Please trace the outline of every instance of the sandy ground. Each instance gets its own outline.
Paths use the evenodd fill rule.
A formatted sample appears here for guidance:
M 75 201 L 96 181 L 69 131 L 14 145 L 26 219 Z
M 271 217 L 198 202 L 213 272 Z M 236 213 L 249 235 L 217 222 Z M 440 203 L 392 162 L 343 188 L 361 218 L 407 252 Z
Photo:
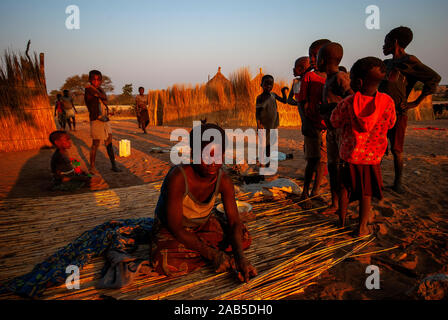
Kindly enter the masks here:
M 405 166 L 404 177 L 406 192 L 400 195 L 387 188 L 393 182 L 393 164 L 391 155 L 385 156 L 381 167 L 385 186 L 384 199 L 374 203 L 375 222 L 377 235 L 374 245 L 375 249 L 388 248 L 399 245 L 398 249 L 372 256 L 348 259 L 322 275 L 305 292 L 293 297 L 301 299 L 403 299 L 428 298 L 435 299 L 448 297 L 448 203 L 447 199 L 448 183 L 448 119 L 409 123 L 405 146 Z M 162 180 L 170 166 L 169 153 L 152 153 L 151 147 L 170 147 L 175 143 L 168 141 L 173 127 L 151 127 L 146 135 L 142 134 L 133 118 L 115 118 L 112 122 L 114 134 L 114 145 L 118 152 L 118 140 L 123 139 L 131 140 L 132 156 L 124 158 L 116 157 L 122 172 L 116 173 L 111 171 L 105 147 L 101 146 L 97 156 L 97 165 L 101 178 L 92 189 L 96 190 L 137 185 Z M 0 198 L 37 197 L 60 194 L 48 191 L 50 184 L 50 159 L 54 149 L 42 149 L 22 152 L 0 154 L 0 165 L 2 172 L 0 182 Z M 299 128 L 280 128 L 279 151 L 293 154 L 293 159 L 279 162 L 279 176 L 303 179 L 305 163 L 303 159 L 303 138 Z M 74 157 L 80 159 L 85 168 L 88 162 L 90 142 L 89 125 L 86 115 L 82 114 L 78 116 L 77 132 L 70 132 L 73 143 L 70 153 Z M 380 289 L 366 290 L 366 267 L 371 264 L 378 265 L 380 272 Z M 352 212 L 350 223 L 355 227 L 357 220 L 357 206 L 351 206 Z M 328 219 L 337 221 L 336 215 L 328 215 Z M 327 182 L 324 192 L 329 192 Z M 87 189 L 78 192 L 91 192 Z

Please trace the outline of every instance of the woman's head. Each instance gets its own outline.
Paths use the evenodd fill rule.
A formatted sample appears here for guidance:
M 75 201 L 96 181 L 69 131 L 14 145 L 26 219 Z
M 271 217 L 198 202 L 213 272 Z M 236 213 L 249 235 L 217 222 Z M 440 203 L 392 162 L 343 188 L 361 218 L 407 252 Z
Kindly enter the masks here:
M 191 152 L 191 156 L 194 164 L 196 164 L 201 173 L 205 175 L 213 175 L 217 174 L 224 160 L 224 155 L 227 137 L 224 130 L 219 126 L 215 124 L 201 122 L 200 126 L 195 126 L 190 132 L 189 136 Z

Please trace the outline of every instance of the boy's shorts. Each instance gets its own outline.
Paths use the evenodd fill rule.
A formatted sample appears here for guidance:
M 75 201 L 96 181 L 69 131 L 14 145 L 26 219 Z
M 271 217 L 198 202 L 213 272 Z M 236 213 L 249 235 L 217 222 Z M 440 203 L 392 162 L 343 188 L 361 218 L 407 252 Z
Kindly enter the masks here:
M 333 129 L 328 129 L 326 135 L 327 159 L 328 163 L 333 164 L 337 164 L 339 161 L 339 143 L 337 131 Z
M 304 136 L 304 152 L 306 160 L 311 159 L 320 159 L 320 162 L 327 163 L 327 157 L 326 134 L 326 130 L 322 130 L 317 132 L 317 137 L 312 137 Z
M 65 115 L 66 119 L 73 118 L 75 117 L 75 113 L 73 109 L 68 109 L 70 110 L 65 110 Z
M 94 140 L 107 140 L 107 139 L 111 133 L 112 135 L 112 130 L 109 122 L 104 122 L 99 120 L 95 120 L 90 122 L 91 132 L 91 138 Z
M 388 131 L 387 135 L 389 139 L 391 147 L 392 152 L 399 153 L 403 153 L 404 147 L 405 132 L 406 132 L 408 117 L 407 115 L 397 115 L 397 119 L 395 124 L 393 128 Z

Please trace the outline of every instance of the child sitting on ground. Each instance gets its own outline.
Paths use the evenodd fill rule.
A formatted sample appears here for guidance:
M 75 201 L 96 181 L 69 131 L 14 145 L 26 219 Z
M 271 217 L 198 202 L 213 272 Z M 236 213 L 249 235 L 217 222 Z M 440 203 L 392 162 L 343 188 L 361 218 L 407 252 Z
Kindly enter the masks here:
M 66 131 L 59 130 L 51 133 L 49 137 L 50 142 L 57 148 L 51 159 L 51 171 L 53 175 L 53 185 L 51 189 L 54 191 L 74 191 L 84 187 L 90 186 L 91 177 L 81 169 L 79 161 L 73 158 L 70 158 L 68 154 L 68 150 L 71 146 L 71 140 Z
M 320 113 L 324 119 L 327 127 L 326 139 L 327 149 L 327 162 L 330 181 L 330 187 L 332 199 L 332 205 L 323 213 L 335 213 L 338 208 L 338 195 L 339 191 L 338 172 L 339 155 L 338 144 L 339 144 L 337 132 L 331 125 L 330 120 L 331 113 L 340 101 L 344 98 L 354 93 L 350 86 L 350 79 L 348 74 L 339 70 L 339 65 L 343 56 L 343 49 L 340 44 L 333 42 L 322 47 L 319 51 L 317 61 L 318 70 L 327 74 L 326 81 L 323 90 L 322 102 L 320 106 Z
M 394 126 L 396 119 L 394 102 L 390 96 L 378 91 L 378 87 L 386 74 L 386 65 L 379 59 L 372 56 L 358 60 L 350 70 L 351 86 L 355 94 L 348 97 L 339 103 L 332 113 L 330 120 L 333 127 L 341 129 L 339 154 L 341 159 L 340 169 L 341 181 L 339 200 L 339 211 L 340 225 L 344 227 L 348 203 L 355 200 L 359 200 L 359 221 L 358 236 L 364 236 L 369 234 L 368 223 L 371 212 L 371 200 L 372 196 L 382 200 L 382 180 L 380 163 L 387 147 L 387 131 Z

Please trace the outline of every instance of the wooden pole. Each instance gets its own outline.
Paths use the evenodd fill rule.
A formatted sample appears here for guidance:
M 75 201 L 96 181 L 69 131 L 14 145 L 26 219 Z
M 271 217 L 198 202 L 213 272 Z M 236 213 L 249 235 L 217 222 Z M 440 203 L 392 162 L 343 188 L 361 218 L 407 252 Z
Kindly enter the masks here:
M 41 78 L 41 82 L 44 86 L 46 92 L 46 86 L 45 71 L 44 54 L 45 53 L 40 53 L 39 57 L 40 59 L 40 65 L 39 63 L 40 68 Z

